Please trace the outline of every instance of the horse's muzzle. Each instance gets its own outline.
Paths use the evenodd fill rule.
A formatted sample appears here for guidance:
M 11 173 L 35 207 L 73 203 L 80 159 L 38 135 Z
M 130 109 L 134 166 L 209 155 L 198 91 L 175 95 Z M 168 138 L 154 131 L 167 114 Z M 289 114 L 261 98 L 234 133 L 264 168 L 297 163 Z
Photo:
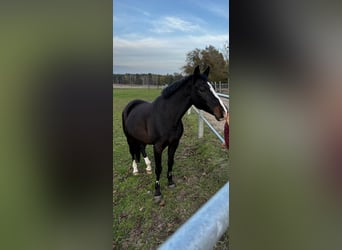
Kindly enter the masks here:
M 225 111 L 223 109 L 221 106 L 222 105 L 217 105 L 219 106 L 215 106 L 213 110 L 214 115 L 216 119 L 216 120 L 220 121 L 223 120 Z

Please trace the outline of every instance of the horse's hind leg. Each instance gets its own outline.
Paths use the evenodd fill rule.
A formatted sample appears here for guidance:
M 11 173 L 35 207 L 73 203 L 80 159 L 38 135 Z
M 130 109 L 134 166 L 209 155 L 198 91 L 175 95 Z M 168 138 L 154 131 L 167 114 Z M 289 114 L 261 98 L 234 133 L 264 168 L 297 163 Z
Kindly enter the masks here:
M 179 144 L 179 140 L 178 140 L 176 141 L 175 141 L 168 146 L 168 172 L 167 170 L 168 186 L 170 188 L 174 188 L 176 185 L 173 180 L 172 175 L 172 170 L 174 162 L 174 156 L 177 148 Z
M 131 140 L 128 141 L 130 153 L 132 157 L 132 161 L 133 175 L 138 175 L 139 173 L 137 165 L 137 163 L 139 160 L 137 158 L 137 152 L 139 155 L 140 153 L 138 149 L 138 153 L 137 151 L 135 142 Z
M 146 148 L 146 145 L 142 145 L 140 146 L 142 155 L 143 155 L 146 166 L 146 173 L 148 174 L 152 174 L 152 171 L 151 162 L 147 156 L 145 148 Z
M 138 175 L 139 173 L 137 166 L 136 160 L 133 158 L 132 161 L 133 175 Z

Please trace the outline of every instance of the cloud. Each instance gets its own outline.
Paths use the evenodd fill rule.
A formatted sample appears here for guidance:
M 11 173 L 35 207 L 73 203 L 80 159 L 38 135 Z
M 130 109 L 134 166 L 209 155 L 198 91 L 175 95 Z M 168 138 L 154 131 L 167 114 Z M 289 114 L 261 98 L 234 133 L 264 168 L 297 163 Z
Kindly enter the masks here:
M 206 6 L 208 11 L 219 17 L 223 18 L 228 20 L 229 18 L 229 12 L 228 7 L 227 5 L 227 9 L 223 8 L 221 7 L 223 6 L 211 4 L 207 6 Z
M 210 4 L 203 5 L 202 1 L 192 0 L 190 0 L 191 2 L 199 8 L 208 12 L 211 12 L 208 14 L 212 14 L 217 17 L 220 18 L 226 19 L 228 22 L 229 18 L 229 1 L 224 0 L 220 1 L 211 1 Z
M 141 14 L 145 16 L 149 16 L 151 15 L 150 12 L 146 11 L 145 9 L 139 8 L 133 5 L 126 3 L 125 3 L 122 1 L 118 1 L 118 3 L 115 3 L 113 6 L 113 10 L 119 9 L 120 11 L 123 10 L 125 10 L 123 11 L 129 13 L 131 12 L 137 14 Z
M 154 21 L 153 22 L 153 27 L 151 30 L 152 32 L 161 33 L 168 33 L 177 31 L 186 32 L 192 32 L 200 30 L 200 28 L 197 24 L 193 24 L 192 22 L 184 20 L 178 17 L 172 16 L 166 16 Z
M 144 72 L 159 73 L 163 74 L 168 73 L 180 72 L 180 68 L 185 64 L 186 53 L 196 48 L 202 49 L 209 45 L 213 45 L 218 49 L 222 48 L 225 42 L 229 39 L 228 34 L 205 34 L 180 36 L 156 37 L 144 37 L 134 34 L 127 37 L 116 36 L 113 40 L 113 58 L 114 72 L 120 73 L 124 73 L 128 72 L 133 73 L 142 73 Z
M 147 4 L 141 4 L 141 6 L 130 5 L 121 1 L 115 5 L 117 11 L 114 11 L 113 26 L 113 71 L 119 73 L 169 73 L 180 72 L 182 66 L 185 64 L 186 54 L 196 48 L 202 49 L 209 45 L 212 45 L 219 49 L 223 48 L 225 42 L 229 40 L 228 33 L 228 24 L 225 20 L 228 14 L 225 9 L 226 1 L 224 4 L 212 3 L 208 5 L 204 5 L 194 0 L 182 1 L 182 8 L 171 6 L 160 8 L 161 3 L 151 6 Z M 190 6 L 188 1 L 194 1 Z

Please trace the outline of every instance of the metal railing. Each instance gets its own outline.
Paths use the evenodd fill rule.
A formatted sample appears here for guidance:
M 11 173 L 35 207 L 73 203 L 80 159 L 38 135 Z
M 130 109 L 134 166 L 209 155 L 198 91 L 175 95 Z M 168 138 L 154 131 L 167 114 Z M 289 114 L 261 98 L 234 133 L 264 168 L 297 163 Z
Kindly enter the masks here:
M 184 224 L 165 242 L 157 249 L 162 250 L 173 250 L 177 249 L 198 250 L 203 250 L 212 249 L 215 244 L 227 229 L 229 224 L 229 182 L 228 182 L 212 197 Z
M 203 111 L 198 109 L 194 107 L 192 107 L 198 114 L 199 117 L 198 122 L 199 120 L 198 127 L 198 138 L 202 138 L 204 134 L 204 127 L 203 122 L 207 124 L 207 125 L 210 129 L 217 137 L 223 144 L 224 140 L 224 139 L 219 133 L 210 123 L 203 115 Z
M 207 250 L 212 248 L 228 228 L 229 224 L 229 182 L 228 182 L 213 196 L 189 219 L 171 236 L 157 249 L 162 250 L 172 250 L 176 249 L 199 250 Z M 199 114 L 199 134 L 202 126 L 202 137 L 203 135 L 203 120 L 211 130 L 218 138 L 222 142 L 224 141 L 223 137 L 216 130 L 207 120 L 200 111 L 193 107 L 195 111 Z M 229 95 L 217 94 L 221 97 L 229 99 Z M 190 113 L 191 108 L 189 110 Z

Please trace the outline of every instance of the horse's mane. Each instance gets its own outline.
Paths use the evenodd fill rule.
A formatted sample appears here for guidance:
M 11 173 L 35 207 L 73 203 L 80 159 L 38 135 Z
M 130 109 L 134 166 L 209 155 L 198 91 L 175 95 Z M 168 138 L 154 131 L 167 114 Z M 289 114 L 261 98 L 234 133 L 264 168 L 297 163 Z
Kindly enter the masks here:
M 191 75 L 190 75 L 174 82 L 167 87 L 163 89 L 162 93 L 161 94 L 164 98 L 168 98 L 169 97 L 174 93 L 186 82 L 193 76 Z

